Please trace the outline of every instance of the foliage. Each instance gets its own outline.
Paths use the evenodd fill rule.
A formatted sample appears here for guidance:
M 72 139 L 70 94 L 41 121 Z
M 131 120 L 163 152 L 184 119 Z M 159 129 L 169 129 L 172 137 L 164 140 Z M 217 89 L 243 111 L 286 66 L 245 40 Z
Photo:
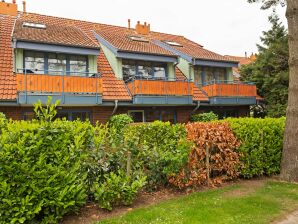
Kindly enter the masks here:
M 5 127 L 6 127 L 8 121 L 5 115 L 6 114 L 4 114 L 0 112 L 0 135 L 1 133 L 1 129 Z
M 188 139 L 194 142 L 194 146 L 189 156 L 187 167 L 184 167 L 178 175 L 174 175 L 170 177 L 169 182 L 175 186 L 182 188 L 206 184 L 211 185 L 221 184 L 225 180 L 235 179 L 239 174 L 237 170 L 240 165 L 239 158 L 239 154 L 235 151 L 239 146 L 240 144 L 227 123 L 202 123 L 198 122 L 196 123 L 190 123 L 186 125 L 187 135 Z
M 57 112 L 56 108 L 59 104 L 60 102 L 59 100 L 53 104 L 52 101 L 52 97 L 48 97 L 47 104 L 46 102 L 45 108 L 42 104 L 40 100 L 34 105 L 34 111 L 36 116 L 38 120 L 44 121 L 48 121 L 48 122 L 53 120 L 57 114 Z
M 143 171 L 148 178 L 148 184 L 147 186 L 148 190 L 153 190 L 160 186 L 167 184 L 167 176 L 171 175 L 174 173 L 178 173 L 186 163 L 192 145 L 187 141 L 185 128 L 183 124 L 172 125 L 168 122 L 164 123 L 159 121 L 153 123 L 143 124 L 136 124 L 128 126 L 125 130 L 124 138 L 125 146 L 124 148 L 131 153 L 132 161 L 132 171 Z M 126 156 L 122 157 L 126 159 Z
M 205 122 L 214 121 L 218 120 L 218 115 L 217 115 L 213 112 L 212 111 L 208 113 L 204 113 L 193 115 L 190 117 L 190 121 L 193 122 Z
M 116 174 L 112 172 L 104 175 L 104 179 L 102 183 L 95 183 L 94 187 L 94 191 L 95 199 L 99 204 L 100 207 L 108 210 L 112 210 L 113 206 L 122 204 L 125 205 L 131 205 L 137 194 L 140 190 L 146 183 L 146 177 L 142 176 L 137 176 L 134 178 L 130 178 L 132 177 L 126 175 L 124 171 L 118 171 L 118 173 Z
M 109 121 L 109 129 L 112 139 L 113 137 L 113 142 L 115 146 L 119 146 L 119 145 L 123 139 L 123 131 L 126 125 L 133 123 L 133 119 L 128 115 L 126 114 L 119 114 L 121 115 L 116 115 L 111 117 Z
M 279 5 L 280 4 L 281 6 L 285 6 L 286 4 L 286 0 L 248 0 L 249 3 L 262 2 L 262 4 L 263 4 L 261 8 L 264 9 L 268 9 L 272 7 L 274 8 L 275 7 Z
M 87 171 L 83 165 L 86 155 L 85 151 L 90 147 L 90 131 L 91 124 L 79 122 L 57 121 L 51 123 L 37 122 L 38 121 L 28 122 L 22 121 L 10 122 L 2 130 L 0 137 L 0 162 L 1 166 L 0 173 L 0 223 L 57 223 L 59 219 L 68 212 L 73 211 L 85 203 L 87 194 Z
M 237 137 L 242 143 L 238 150 L 238 152 L 242 154 L 241 160 L 243 164 L 243 166 L 240 171 L 242 176 L 246 178 L 250 178 L 256 176 L 278 174 L 280 171 L 280 166 L 282 153 L 283 141 L 283 137 L 285 125 L 285 118 L 281 118 L 277 119 L 273 118 L 258 119 L 254 118 L 243 118 L 237 119 L 231 118 L 226 120 L 230 125 L 233 131 Z
M 288 62 L 289 58 L 288 37 L 286 29 L 276 16 L 271 16 L 270 20 L 272 27 L 269 31 L 263 32 L 263 37 L 261 37 L 262 46 L 258 44 L 259 53 L 255 62 L 251 64 L 241 67 L 241 74 L 242 80 L 256 83 L 260 95 L 265 98 L 266 104 L 265 109 L 269 117 L 276 117 L 285 116 L 288 97 L 289 75 L 289 67 Z

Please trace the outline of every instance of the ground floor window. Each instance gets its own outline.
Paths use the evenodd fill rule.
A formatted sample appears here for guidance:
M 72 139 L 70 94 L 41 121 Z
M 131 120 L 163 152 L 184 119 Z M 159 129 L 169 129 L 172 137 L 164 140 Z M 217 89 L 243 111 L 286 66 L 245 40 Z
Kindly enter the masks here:
M 142 110 L 130 110 L 132 111 L 128 111 L 128 113 L 132 118 L 134 122 L 138 123 L 145 122 L 145 120 L 144 111 Z
M 147 109 L 145 110 L 136 110 L 128 111 L 128 114 L 133 118 L 134 122 L 153 122 L 159 120 L 165 122 L 177 123 L 176 115 L 176 111 L 175 110 L 157 109 Z
M 82 121 L 90 120 L 91 122 L 91 112 L 89 111 L 84 111 L 68 110 L 62 111 L 64 110 L 58 110 L 57 114 L 55 118 L 56 119 L 61 119 L 65 118 L 65 119 L 70 121 L 74 121 L 78 119 Z M 31 120 L 35 118 L 35 113 L 31 111 L 29 112 L 24 112 L 24 117 L 23 115 L 24 120 Z

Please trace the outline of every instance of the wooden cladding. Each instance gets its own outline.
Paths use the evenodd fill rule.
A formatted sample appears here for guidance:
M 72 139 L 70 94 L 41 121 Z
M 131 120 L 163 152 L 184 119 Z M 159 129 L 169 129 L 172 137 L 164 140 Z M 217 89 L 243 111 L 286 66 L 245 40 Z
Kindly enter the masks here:
M 135 80 L 127 85 L 132 95 L 170 95 L 185 96 L 192 95 L 193 90 L 193 85 L 190 84 L 192 83 L 180 81 L 174 81 L 154 80 Z
M 203 86 L 202 89 L 207 93 L 209 97 L 219 97 L 221 96 L 226 97 L 241 96 L 246 97 L 250 97 L 257 96 L 257 90 L 255 85 L 253 85 L 237 83 L 238 84 L 214 84 L 206 86 Z
M 46 93 L 59 93 L 63 92 L 70 93 L 82 93 L 91 94 L 102 93 L 102 79 L 97 77 L 88 77 L 66 76 L 45 75 L 31 74 L 26 75 L 22 74 L 17 74 L 17 89 L 18 91 Z

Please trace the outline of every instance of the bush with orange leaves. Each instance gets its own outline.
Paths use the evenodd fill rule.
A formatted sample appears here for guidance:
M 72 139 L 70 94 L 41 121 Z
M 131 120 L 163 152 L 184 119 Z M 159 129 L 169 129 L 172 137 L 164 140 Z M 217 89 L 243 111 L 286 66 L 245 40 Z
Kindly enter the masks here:
M 240 159 L 240 155 L 235 150 L 241 145 L 233 133 L 228 123 L 224 122 L 220 122 L 204 123 L 198 122 L 196 123 L 190 123 L 186 125 L 187 135 L 188 140 L 192 141 L 194 145 L 190 153 L 187 165 L 179 174 L 174 174 L 169 177 L 169 182 L 173 185 L 180 188 L 194 187 L 202 185 L 214 186 L 219 185 L 224 181 L 234 179 L 239 176 L 238 168 L 241 166 Z

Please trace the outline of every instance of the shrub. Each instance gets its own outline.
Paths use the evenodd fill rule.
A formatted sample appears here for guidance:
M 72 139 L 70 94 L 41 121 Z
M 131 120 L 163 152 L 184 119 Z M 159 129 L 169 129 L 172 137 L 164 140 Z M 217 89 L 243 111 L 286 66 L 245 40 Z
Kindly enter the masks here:
M 230 125 L 233 131 L 242 144 L 237 151 L 243 155 L 241 159 L 243 166 L 240 171 L 242 176 L 246 178 L 250 178 L 256 176 L 278 174 L 280 171 L 281 161 L 283 142 L 283 137 L 285 125 L 285 118 L 267 118 L 263 119 L 257 118 L 243 118 L 235 119 L 231 118 L 226 120 Z
M 0 162 L 1 166 L 0 173 L 0 223 L 57 223 L 59 219 L 68 212 L 73 211 L 85 203 L 87 194 L 87 171 L 83 164 L 87 155 L 86 152 L 90 146 L 92 137 L 92 127 L 90 123 L 60 121 L 58 120 L 52 123 L 32 121 L 34 122 L 17 121 L 8 123 L 0 136 Z
M 146 183 L 146 177 L 142 176 L 137 176 L 134 178 L 130 178 L 132 177 L 126 175 L 123 171 L 119 170 L 117 174 L 112 172 L 104 175 L 104 179 L 102 183 L 96 183 L 94 186 L 94 191 L 95 199 L 99 204 L 100 207 L 111 211 L 114 206 L 123 204 L 124 205 L 131 205 L 137 194 L 140 190 Z
M 131 123 L 133 123 L 133 120 L 129 115 L 125 114 L 119 114 L 121 115 L 116 115 L 111 117 L 108 124 L 109 124 L 110 134 L 113 140 L 114 147 L 115 146 L 119 146 L 121 143 L 123 139 L 123 133 L 125 126 L 126 126 Z
M 169 182 L 175 186 L 182 188 L 196 186 L 205 184 L 209 184 L 213 185 L 222 183 L 222 181 L 229 180 L 238 177 L 237 169 L 240 164 L 239 159 L 239 154 L 234 150 L 240 145 L 227 123 L 202 123 L 199 122 L 195 123 L 190 123 L 186 125 L 187 133 L 187 138 L 193 142 L 194 146 L 189 156 L 187 167 L 184 167 L 178 175 L 173 175 L 169 178 Z
M 205 122 L 214 121 L 218 120 L 218 114 L 217 116 L 214 112 L 210 112 L 208 113 L 204 113 L 193 115 L 190 117 L 190 121 L 193 122 Z
M 153 123 L 128 125 L 125 130 L 124 137 L 124 150 L 131 152 L 132 162 L 132 168 L 134 172 L 143 171 L 148 178 L 148 184 L 147 186 L 148 190 L 154 190 L 158 187 L 168 183 L 167 176 L 171 175 L 174 173 L 178 173 L 186 163 L 191 147 L 190 143 L 186 140 L 186 131 L 184 125 L 179 124 L 175 125 L 172 125 L 168 122 L 164 123 L 164 122 L 157 121 Z M 121 158 L 127 158 L 126 153 Z

